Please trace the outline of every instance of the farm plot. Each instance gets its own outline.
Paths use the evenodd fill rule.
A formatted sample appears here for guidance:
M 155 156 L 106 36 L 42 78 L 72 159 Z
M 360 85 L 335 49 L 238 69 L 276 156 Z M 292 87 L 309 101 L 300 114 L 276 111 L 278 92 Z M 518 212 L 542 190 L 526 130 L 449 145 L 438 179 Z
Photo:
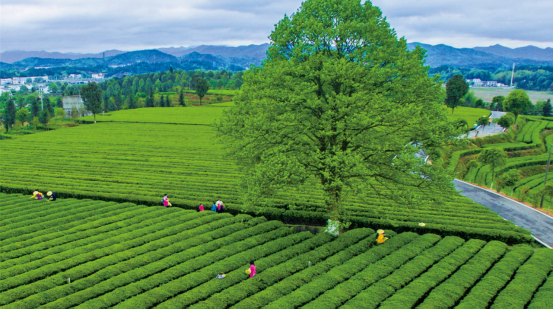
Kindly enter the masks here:
M 3 192 L 31 193 L 35 188 L 55 191 L 62 197 L 87 198 L 146 204 L 158 204 L 163 194 L 168 194 L 173 205 L 195 210 L 200 203 L 210 206 L 215 199 L 222 199 L 233 213 L 248 212 L 252 215 L 256 213 L 240 206 L 240 189 L 237 184 L 240 173 L 234 163 L 222 156 L 221 145 L 215 143 L 215 131 L 208 126 L 111 122 L 102 122 L 96 124 L 61 129 L 37 135 L 2 141 L 0 151 L 3 155 L 0 165 L 3 175 L 0 184 Z M 375 183 L 378 192 L 347 203 L 350 220 L 357 227 L 368 227 L 375 225 L 400 231 L 432 232 L 442 235 L 457 235 L 467 239 L 477 237 L 488 240 L 499 239 L 510 244 L 532 241 L 530 233 L 502 219 L 495 213 L 458 195 L 454 191 L 446 192 L 430 189 L 414 194 L 417 202 L 409 204 L 385 199 L 379 194 L 393 194 L 392 190 Z M 300 191 L 283 191 L 274 198 L 274 207 L 264 208 L 262 214 L 269 219 L 301 221 L 324 225 L 329 216 L 315 208 L 323 204 L 323 191 L 315 185 Z M 222 108 L 202 108 L 207 115 Z M 293 209 L 287 208 L 289 203 L 297 201 L 299 196 L 301 201 Z M 423 227 L 417 225 L 421 222 L 429 224 Z M 137 118 L 145 116 L 139 111 Z M 185 110 L 179 108 L 165 110 Z
M 225 106 L 229 106 L 229 103 L 215 104 L 203 107 L 198 107 L 194 106 L 188 107 L 180 107 L 166 108 L 158 107 L 129 110 L 113 111 L 108 113 L 96 115 L 96 122 L 120 122 L 143 123 L 157 123 L 178 124 L 201 125 L 209 125 L 221 117 Z M 80 117 L 79 120 L 89 122 L 93 122 L 93 116 Z
M 384 244 L 376 244 L 374 230 L 369 228 L 352 229 L 335 237 L 325 233 L 314 235 L 310 232 L 294 233 L 281 222 L 245 215 L 216 214 L 210 211 L 196 212 L 176 208 L 150 207 L 133 204 L 59 198 L 56 202 L 30 200 L 27 195 L 0 193 L 1 234 L 0 283 L 0 309 L 28 309 L 77 308 L 81 309 L 192 308 L 422 308 L 433 307 L 552 308 L 552 250 L 520 245 L 510 248 L 500 241 L 464 240 L 460 237 L 387 231 L 389 238 Z M 257 268 L 256 276 L 251 278 L 244 272 L 253 260 Z M 223 280 L 214 278 L 219 272 L 227 274 Z

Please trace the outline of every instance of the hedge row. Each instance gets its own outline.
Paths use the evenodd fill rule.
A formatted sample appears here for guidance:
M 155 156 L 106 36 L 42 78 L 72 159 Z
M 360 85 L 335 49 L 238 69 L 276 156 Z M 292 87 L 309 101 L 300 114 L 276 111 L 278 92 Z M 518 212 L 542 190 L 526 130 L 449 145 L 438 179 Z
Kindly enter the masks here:
M 40 308 L 68 308 L 79 304 L 119 286 L 134 282 L 129 273 L 134 273 L 148 265 L 148 271 L 155 272 L 150 264 L 156 262 L 160 266 L 167 268 L 183 261 L 206 254 L 206 249 L 213 250 L 225 245 L 243 240 L 252 234 L 263 232 L 264 230 L 247 229 L 250 223 L 245 224 L 240 222 L 246 217 L 231 217 L 207 224 L 191 230 L 186 233 L 194 238 L 184 238 L 180 240 L 167 240 L 169 245 L 161 245 L 157 250 L 153 244 L 146 245 L 150 251 L 127 260 L 109 266 L 94 274 L 87 277 L 78 279 L 68 286 L 61 286 L 53 288 L 44 292 L 48 297 L 35 295 L 23 300 L 7 305 L 16 308 L 36 308 L 43 304 L 48 303 Z M 142 277 L 146 276 L 146 272 L 141 270 Z M 270 230 L 276 226 L 263 227 Z M 243 230 L 247 230 L 251 234 L 245 234 Z M 256 219 L 250 222 L 262 222 Z M 122 279 L 129 279 L 124 283 Z M 68 294 L 67 298 L 60 299 Z M 116 277 L 120 274 L 124 277 Z
M 89 223 L 92 221 L 100 226 L 105 225 L 108 223 L 113 223 L 113 219 L 112 216 L 124 213 L 126 213 L 127 218 L 131 218 L 137 215 L 126 209 L 128 207 L 135 206 L 130 203 L 116 205 L 118 204 L 111 202 L 106 204 L 106 207 L 98 209 L 87 214 L 90 217 L 83 217 L 82 219 L 68 222 L 57 226 L 55 225 L 47 225 L 38 230 L 34 229 L 33 231 L 23 231 L 21 235 L 14 236 L 0 241 L 0 246 L 3 247 L 19 248 L 23 247 L 23 244 L 28 245 L 62 236 L 68 233 L 73 233 L 80 230 L 81 225 Z M 105 211 L 110 209 L 110 212 Z M 98 214 L 100 213 L 97 212 L 107 212 Z
M 328 278 L 332 277 L 337 281 L 341 282 L 345 280 L 386 256 L 402 247 L 417 238 L 418 234 L 408 233 L 403 233 L 392 238 L 384 244 L 379 246 L 370 248 L 368 251 L 349 260 L 340 265 L 333 268 L 328 272 L 315 279 L 320 279 L 321 277 Z M 306 294 L 296 293 L 305 290 L 305 286 L 310 283 L 314 281 L 304 284 L 291 293 L 283 294 L 280 299 L 273 298 L 272 302 L 267 304 L 264 308 L 273 308 L 276 306 L 282 305 L 294 299 L 294 297 L 302 297 L 306 299 L 310 298 L 310 299 L 301 303 L 302 304 L 316 297 L 321 293 L 333 286 L 333 283 L 329 283 L 323 287 L 315 287 L 320 292 L 316 292 L 317 296 L 311 296 L 311 294 Z M 268 298 L 266 302 L 272 300 Z M 340 274 L 340 278 L 336 277 Z
M 463 245 L 464 240 L 460 238 L 451 236 L 443 239 L 435 246 L 427 250 L 399 268 L 389 276 L 374 284 L 345 303 L 341 308 L 345 308 L 374 309 L 378 307 L 381 302 L 393 294 L 429 268 L 434 264 L 449 254 L 456 249 Z
M 9 278 L 0 284 L 2 291 L 10 289 L 10 294 L 0 295 L 0 306 L 15 300 L 29 296 L 47 288 L 51 288 L 66 282 L 68 278 L 78 279 L 89 275 L 105 267 L 134 256 L 142 252 L 148 251 L 148 245 L 144 247 L 139 246 L 197 227 L 213 221 L 219 216 L 205 216 L 199 219 L 166 228 L 156 225 L 105 240 L 103 247 L 92 251 L 80 248 L 74 250 L 76 256 L 55 262 Z M 32 284 L 21 286 L 31 282 Z
M 484 248 L 465 264 L 455 273 L 443 283 L 433 289 L 424 301 L 417 307 L 418 309 L 441 308 L 451 308 L 455 306 L 460 298 L 462 298 L 468 289 L 472 287 L 487 271 L 494 263 L 504 255 L 507 249 L 507 245 L 501 242 L 495 241 L 490 241 Z
M 280 299 L 264 308 L 288 308 L 283 302 L 287 300 L 293 307 L 297 307 L 315 299 L 314 301 L 301 308 L 336 308 L 369 286 L 392 273 L 395 270 L 428 248 L 432 247 L 441 239 L 438 235 L 426 234 L 417 238 L 408 244 L 380 260 L 368 266 L 361 271 L 353 275 L 329 274 L 318 278 L 302 287 L 291 294 L 285 299 Z M 333 288 L 318 299 L 318 295 Z M 326 303 L 326 307 L 322 305 Z
M 309 268 L 296 272 L 290 276 L 243 300 L 229 308 L 236 309 L 258 309 L 277 299 L 286 295 L 308 282 L 315 277 L 327 273 L 331 268 L 336 267 L 356 257 L 360 258 L 366 256 L 365 254 L 376 245 L 375 236 L 371 236 L 347 248 L 319 263 L 312 263 Z M 393 239 L 396 234 L 391 231 L 387 231 L 387 236 Z
M 114 277 L 94 287 L 85 290 L 74 299 L 75 303 L 82 302 L 76 308 L 107 308 L 134 296 L 147 291 L 179 277 L 184 276 L 231 256 L 277 238 L 288 236 L 291 232 L 279 222 L 271 221 L 254 227 L 250 229 L 240 231 L 233 235 L 205 245 L 144 265 L 140 269 L 136 269 Z M 250 221 L 254 223 L 261 222 L 256 218 Z M 44 307 L 49 309 L 49 304 Z M 72 295 L 68 299 L 73 299 Z
M 553 253 L 551 249 L 542 248 L 536 250 L 534 255 L 523 265 L 518 269 L 515 276 L 511 282 L 501 291 L 492 304 L 491 309 L 501 309 L 516 308 L 523 309 L 526 304 L 531 300 L 535 291 L 541 286 L 552 270 Z
M 238 268 L 242 268 L 242 272 L 247 269 L 250 261 L 257 260 L 293 246 L 298 243 L 305 241 L 315 247 L 330 241 L 333 237 L 329 234 L 322 234 L 315 237 L 309 232 L 297 233 L 284 238 L 264 243 L 254 248 L 234 255 L 221 260 L 209 266 L 159 286 L 116 305 L 112 308 L 126 309 L 133 308 L 152 308 L 182 293 L 186 292 L 215 278 L 218 273 L 228 273 Z
M 0 224 L 0 232 L 8 231 L 13 229 L 47 221 L 49 220 L 58 218 L 57 213 L 61 213 L 65 215 L 69 215 L 77 213 L 90 209 L 90 207 L 74 200 L 62 201 L 56 203 L 52 203 L 47 200 L 39 201 L 32 199 L 28 205 L 34 209 L 19 212 L 17 211 L 8 215 L 3 215 Z M 36 209 L 38 205 L 40 205 L 40 209 Z M 3 204 L 7 204 L 3 199 Z
M 477 253 L 486 243 L 485 241 L 473 239 L 468 241 L 462 246 L 436 264 L 422 275 L 381 303 L 379 309 L 401 309 L 414 308 L 423 297 L 438 284 L 447 278 Z
M 544 283 L 534 296 L 530 303 L 527 307 L 527 309 L 554 309 L 553 300 L 553 277 L 552 272 Z
M 58 226 L 54 226 L 44 230 L 29 234 L 4 240 L 7 244 L 0 247 L 0 252 L 7 253 L 13 251 L 23 250 L 34 245 L 58 239 L 63 240 L 68 240 L 79 239 L 79 234 L 86 235 L 88 230 L 97 229 L 108 231 L 118 226 L 118 222 L 133 223 L 137 216 L 123 206 L 120 210 L 115 203 L 109 203 L 114 205 L 107 210 L 101 209 L 106 213 L 102 213 L 77 221 Z M 167 212 L 168 215 L 172 214 L 173 209 L 171 212 Z M 71 239 L 64 239 L 67 235 Z M 15 257 L 20 254 L 14 254 Z M 22 254 L 25 252 L 18 252 Z
M 484 309 L 489 308 L 490 303 L 497 295 L 500 290 L 504 288 L 511 279 L 516 270 L 533 254 L 534 250 L 532 247 L 525 245 L 519 245 L 510 251 L 497 263 L 491 269 L 471 290 L 455 308 L 458 309 Z
M 116 243 L 123 242 L 149 234 L 153 232 L 158 233 L 157 230 L 165 230 L 175 233 L 179 228 L 189 226 L 189 224 L 198 225 L 202 223 L 201 221 L 193 221 L 200 217 L 198 213 L 186 213 L 184 216 L 171 219 L 166 222 L 162 222 L 155 220 L 149 220 L 148 217 L 141 217 L 146 221 L 145 225 L 139 222 L 135 227 L 131 226 L 114 232 L 113 236 L 98 239 L 93 237 L 96 242 L 80 247 L 70 247 L 61 246 L 60 252 L 51 253 L 48 250 L 37 253 L 38 259 L 26 261 L 25 257 L 13 260 L 9 262 L 12 266 L 0 271 L 0 280 L 12 277 L 29 271 L 33 271 L 43 266 L 60 262 L 69 259 L 78 260 L 80 255 L 94 251 Z M 208 218 L 202 222 L 214 220 L 212 218 Z M 181 224 L 184 220 L 185 224 Z
M 60 216 L 56 217 L 52 217 L 49 219 L 44 221 L 40 221 L 34 224 L 27 226 L 20 227 L 17 224 L 7 225 L 0 232 L 0 240 L 8 239 L 13 237 L 38 231 L 47 228 L 61 224 L 73 219 L 77 220 L 82 219 L 88 217 L 90 213 L 95 211 L 95 207 L 94 204 L 86 203 L 76 203 L 76 205 L 82 205 L 83 208 L 90 212 L 84 212 L 80 212 L 79 208 L 71 209 Z M 42 202 L 34 201 L 40 203 Z
M 341 235 L 332 242 L 323 245 L 309 252 L 302 254 L 283 262 L 276 264 L 278 261 L 274 258 L 269 257 L 261 260 L 256 263 L 256 267 L 261 271 L 256 274 L 256 277 L 242 281 L 237 277 L 238 281 L 233 281 L 234 277 L 230 276 L 228 282 L 217 281 L 215 291 L 211 286 L 208 290 L 204 290 L 200 287 L 194 289 L 201 291 L 200 296 L 206 296 L 206 292 L 210 297 L 189 307 L 202 309 L 227 308 L 272 285 L 277 283 L 293 274 L 308 268 L 308 264 L 316 264 L 333 255 L 359 242 L 363 239 L 367 240 L 370 239 L 375 243 L 375 230 L 363 228 L 349 231 Z M 232 283 L 239 281 L 239 283 L 231 287 Z M 180 295 L 177 299 L 181 299 L 185 295 Z M 194 295 L 193 291 L 185 293 Z M 188 306 L 188 302 L 180 306 Z M 194 297 L 198 299 L 203 298 L 198 296 Z M 230 287 L 223 291 L 224 287 Z M 242 269 L 237 271 L 241 274 Z
M 170 220 L 176 216 L 174 213 L 164 214 L 163 210 L 157 210 L 156 212 L 152 212 L 126 220 L 80 232 L 29 246 L 24 248 L 5 253 L 0 254 L 3 260 L 0 264 L 0 269 L 7 269 L 11 267 L 18 266 L 52 255 L 57 254 L 63 256 L 63 251 L 68 251 L 104 240 L 131 231 L 162 222 Z M 183 212 L 181 216 L 187 213 Z M 56 259 L 61 260 L 58 256 Z

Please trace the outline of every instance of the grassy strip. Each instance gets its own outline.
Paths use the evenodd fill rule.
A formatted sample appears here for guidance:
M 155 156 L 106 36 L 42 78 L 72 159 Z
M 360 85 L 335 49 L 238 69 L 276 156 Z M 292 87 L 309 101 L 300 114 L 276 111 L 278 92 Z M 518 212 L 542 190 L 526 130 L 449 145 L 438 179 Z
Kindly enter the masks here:
M 115 277 L 113 280 L 118 288 L 104 295 L 94 299 L 89 300 L 77 306 L 76 308 L 86 309 L 91 308 L 106 308 L 114 305 L 134 296 L 148 291 L 154 288 L 169 282 L 174 279 L 181 277 L 215 263 L 228 257 L 255 247 L 273 239 L 286 236 L 290 234 L 290 230 L 284 227 L 281 222 L 273 221 L 255 227 L 251 230 L 242 231 L 243 234 L 247 234 L 248 239 L 243 241 L 233 243 L 231 239 L 227 245 L 217 250 L 187 262 L 189 256 L 177 256 L 175 261 L 171 257 L 169 261 L 171 268 L 167 268 L 168 260 L 165 259 L 161 261 L 146 265 L 139 270 L 135 270 L 120 276 Z M 272 232 L 265 232 L 270 228 Z M 204 251 L 203 247 L 200 251 Z M 173 265 L 174 261 L 177 265 Z
M 552 295 L 553 289 L 553 277 L 552 272 L 548 278 L 547 278 L 545 282 L 535 294 L 529 305 L 528 304 L 527 309 L 553 309 L 553 293 Z
M 133 297 L 125 301 L 114 306 L 113 308 L 125 309 L 132 308 L 151 308 L 175 296 L 211 280 L 220 272 L 226 273 L 242 266 L 246 269 L 246 264 L 252 260 L 256 260 L 280 251 L 314 236 L 308 232 L 297 234 L 293 234 L 286 237 L 272 240 L 277 237 L 282 236 L 282 232 L 276 231 L 259 237 L 256 247 L 252 248 L 247 244 L 243 244 L 242 248 L 237 244 L 233 244 L 234 247 L 247 251 L 241 251 L 234 255 L 225 257 L 218 256 L 218 259 L 211 265 L 195 271 L 179 278 L 165 283 L 142 294 Z M 290 234 L 291 232 L 287 227 L 280 228 Z
M 533 256 L 523 265 L 518 269 L 515 276 L 511 282 L 507 285 L 505 289 L 501 291 L 492 304 L 491 309 L 512 309 L 514 308 L 523 309 L 526 304 L 532 299 L 534 293 L 537 289 L 544 281 L 552 270 L 553 251 L 550 249 L 543 248 L 537 250 Z
M 37 294 L 6 306 L 16 308 L 36 308 L 45 303 L 52 302 L 45 307 L 48 308 L 68 308 L 74 305 L 87 300 L 88 298 L 82 299 L 83 295 L 78 292 L 84 290 L 113 277 L 143 266 L 183 251 L 188 250 L 205 242 L 231 234 L 233 231 L 245 229 L 247 225 L 240 223 L 241 218 L 237 217 L 231 217 L 222 219 L 201 226 L 172 237 L 166 238 L 132 249 L 132 251 L 142 253 L 138 255 L 129 251 L 120 254 L 121 262 L 114 264 L 99 271 L 87 277 L 82 277 L 68 285 L 59 286 L 43 292 L 45 294 Z M 91 264 L 98 265 L 103 262 L 96 261 Z M 72 295 L 68 298 L 61 298 L 68 295 Z M 198 254 L 198 252 L 193 250 L 192 253 Z M 84 294 L 88 297 L 92 296 L 89 294 Z M 129 257 L 132 257 L 127 260 L 122 260 Z
M 459 248 L 435 265 L 422 275 L 381 303 L 379 309 L 410 309 L 414 307 L 425 294 L 447 278 L 462 265 L 468 261 L 472 257 L 487 243 L 481 240 L 472 239 L 466 242 L 463 246 Z
M 309 267 L 306 262 L 317 264 L 326 258 L 339 252 L 357 243 L 364 238 L 368 238 L 374 242 L 375 231 L 371 229 L 355 229 L 342 234 L 332 242 L 323 245 L 307 253 L 302 254 L 286 261 L 280 263 L 283 259 L 271 256 L 258 261 L 256 266 L 260 271 L 254 278 L 243 280 L 242 270 L 238 270 L 236 279 L 231 273 L 228 281 L 224 282 L 216 282 L 216 289 L 203 290 L 199 287 L 186 293 L 193 295 L 195 290 L 201 291 L 200 296 L 195 296 L 196 299 L 202 299 L 202 296 L 210 296 L 206 300 L 196 303 L 188 308 L 202 309 L 227 308 L 231 306 L 253 294 L 257 293 L 297 272 L 301 271 Z M 188 300 L 183 306 L 188 306 L 192 300 Z M 177 299 L 184 298 L 181 294 Z M 231 287 L 234 283 L 238 283 Z
M 129 249 L 169 236 L 174 235 L 183 230 L 188 230 L 212 221 L 217 220 L 221 216 L 205 216 L 199 219 L 188 222 L 184 224 L 166 228 L 163 223 L 159 224 L 113 238 L 106 240 L 105 247 L 89 252 L 52 264 L 12 277 L 7 280 L 2 282 L 2 288 L 11 289 L 8 293 L 0 295 L 0 306 L 39 292 L 44 289 L 49 289 L 56 286 L 64 284 L 68 278 L 78 279 L 90 275 L 98 270 L 117 263 L 121 259 L 129 259 L 125 254 L 132 255 L 136 253 Z M 81 249 L 74 249 L 79 254 Z M 21 285 L 33 282 L 28 285 Z
M 366 256 L 358 256 L 377 245 L 373 236 L 357 243 L 317 264 L 314 264 L 309 268 L 297 272 L 273 285 L 249 297 L 244 299 L 231 307 L 231 309 L 258 309 L 277 299 L 286 295 L 308 282 L 315 277 L 324 274 L 334 267 L 338 266 L 355 257 L 361 258 Z M 394 237 L 396 233 L 387 231 L 388 237 Z
M 374 247 L 373 247 L 364 253 L 349 260 L 340 265 L 336 266 L 326 273 L 321 276 L 314 279 L 321 279 L 322 277 L 333 281 L 324 287 L 321 287 L 321 293 L 338 283 L 340 283 L 359 272 L 363 270 L 367 267 L 412 241 L 418 237 L 418 235 L 414 233 L 403 233 L 392 238 L 384 244 Z M 297 288 L 294 291 L 292 288 L 281 293 L 281 297 L 275 296 L 268 298 L 264 301 L 265 307 L 270 307 L 275 303 L 284 300 L 291 300 L 290 296 L 301 289 L 306 285 L 313 282 L 303 283 L 296 283 Z M 336 277 L 337 274 L 341 274 L 341 278 Z M 280 286 L 275 287 L 279 288 Z
M 35 268 L 25 264 L 56 254 L 58 254 L 54 260 L 62 260 L 63 252 L 69 251 L 113 237 L 160 222 L 167 221 L 176 217 L 176 214 L 164 214 L 165 209 L 152 212 L 116 223 L 85 231 L 37 244 L 18 250 L 13 251 L 5 254 L 4 257 L 16 257 L 0 263 L 0 270 L 6 271 L 11 267 L 25 268 L 25 270 L 31 270 Z M 40 266 L 53 261 L 48 259 L 41 261 L 38 266 Z M 187 213 L 177 214 L 177 217 L 185 215 Z M 12 276 L 18 274 L 13 272 Z
M 455 306 L 459 299 L 463 297 L 467 290 L 473 286 L 487 271 L 492 265 L 506 253 L 507 245 L 497 241 L 490 241 L 484 248 L 465 264 L 454 274 L 448 279 L 440 285 L 434 288 L 423 302 L 417 307 L 418 309 L 441 308 L 451 308 Z
M 435 246 L 425 251 L 398 269 L 389 276 L 376 283 L 360 293 L 340 307 L 350 309 L 354 308 L 363 309 L 375 309 L 384 300 L 393 294 L 422 273 L 434 264 L 465 243 L 463 239 L 456 237 L 446 237 Z
M 512 276 L 520 265 L 526 261 L 530 257 L 534 251 L 532 247 L 525 245 L 520 245 L 510 251 L 497 263 L 491 269 L 471 290 L 455 308 L 458 309 L 484 309 L 488 308 L 490 303 L 502 288 L 511 280 Z

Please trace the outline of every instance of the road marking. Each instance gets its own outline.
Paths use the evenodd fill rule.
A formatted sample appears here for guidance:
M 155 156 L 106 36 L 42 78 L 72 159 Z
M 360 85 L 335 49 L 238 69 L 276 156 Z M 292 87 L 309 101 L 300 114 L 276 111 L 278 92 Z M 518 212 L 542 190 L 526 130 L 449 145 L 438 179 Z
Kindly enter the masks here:
M 533 235 L 531 236 L 540 243 L 547 247 L 552 249 L 552 247 L 548 245 Z
M 458 179 L 454 179 L 457 181 L 462 182 L 464 183 L 480 189 L 492 193 L 501 197 L 509 200 L 521 205 L 534 211 L 540 214 L 548 217 L 552 219 L 554 219 L 553 217 L 543 213 L 537 210 L 519 202 L 515 200 L 501 195 L 491 190 L 483 188 L 480 187 L 464 181 Z

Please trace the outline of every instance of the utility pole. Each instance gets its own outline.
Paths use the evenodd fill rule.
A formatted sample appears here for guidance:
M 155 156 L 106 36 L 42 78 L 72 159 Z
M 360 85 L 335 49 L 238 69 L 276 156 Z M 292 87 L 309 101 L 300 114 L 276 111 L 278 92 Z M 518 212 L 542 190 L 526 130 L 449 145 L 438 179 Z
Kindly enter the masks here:
M 551 145 L 549 152 L 549 157 L 547 163 L 547 165 L 545 173 L 545 180 L 544 184 L 546 188 L 546 186 L 547 180 L 549 167 L 550 163 L 550 156 L 552 152 L 552 149 L 553 145 Z M 544 197 L 544 191 L 543 194 L 541 196 L 540 208 L 542 209 Z
M 513 80 L 515 68 L 515 63 L 513 63 L 513 69 L 512 74 L 510 87 L 514 86 L 513 85 Z

